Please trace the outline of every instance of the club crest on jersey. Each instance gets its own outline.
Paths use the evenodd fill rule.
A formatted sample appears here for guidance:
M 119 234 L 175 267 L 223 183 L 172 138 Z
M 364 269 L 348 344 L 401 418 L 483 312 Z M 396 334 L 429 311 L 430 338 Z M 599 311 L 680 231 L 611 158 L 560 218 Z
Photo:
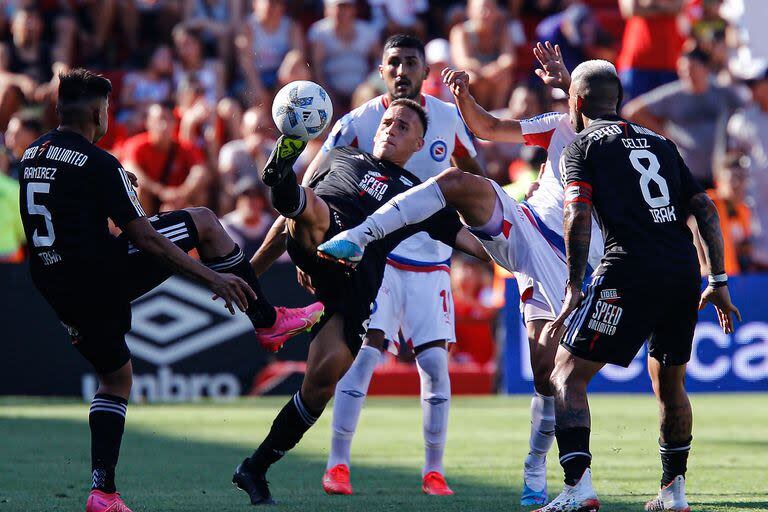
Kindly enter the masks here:
M 438 162 L 444 161 L 447 155 L 447 144 L 442 140 L 436 140 L 430 147 L 430 154 L 433 159 Z

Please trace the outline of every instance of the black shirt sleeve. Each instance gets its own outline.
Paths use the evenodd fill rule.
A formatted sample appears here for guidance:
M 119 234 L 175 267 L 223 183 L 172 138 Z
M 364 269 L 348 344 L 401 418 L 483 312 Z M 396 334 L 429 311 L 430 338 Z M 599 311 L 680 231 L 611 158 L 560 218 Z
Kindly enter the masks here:
M 102 203 L 105 213 L 120 228 L 135 219 L 145 215 L 131 182 L 125 171 L 115 158 L 105 159 L 96 171 L 98 185 L 96 193 Z
M 586 160 L 585 150 L 582 146 L 581 140 L 576 140 L 567 147 L 561 162 L 562 167 L 561 172 L 562 178 L 565 185 L 577 182 L 585 183 L 591 185 L 593 181 L 592 171 Z

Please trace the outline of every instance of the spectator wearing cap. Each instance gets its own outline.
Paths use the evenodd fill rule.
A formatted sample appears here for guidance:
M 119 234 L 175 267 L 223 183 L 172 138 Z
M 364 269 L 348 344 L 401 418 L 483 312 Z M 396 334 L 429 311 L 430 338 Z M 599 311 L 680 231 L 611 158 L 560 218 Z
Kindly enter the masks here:
M 624 117 L 669 138 L 676 143 L 684 160 L 697 180 L 706 187 L 712 187 L 712 164 L 718 126 L 723 126 L 732 113 L 743 104 L 734 87 L 722 87 L 715 84 L 708 68 L 709 56 L 699 48 L 694 46 L 680 57 L 677 67 L 679 79 L 638 97 L 627 104 L 623 110 Z
M 271 212 L 265 188 L 258 178 L 249 174 L 239 179 L 234 187 L 235 197 L 235 210 L 224 216 L 221 220 L 222 225 L 232 238 L 249 257 L 254 254 L 264 241 L 266 235 L 274 221 L 274 217 Z
M 335 113 L 341 113 L 347 110 L 352 95 L 359 84 L 363 82 L 376 61 L 380 58 L 380 50 L 379 33 L 370 23 L 357 19 L 357 8 L 354 0 L 325 0 L 325 17 L 311 26 L 308 38 L 311 50 L 311 62 L 315 80 L 326 89 L 333 99 Z
M 457 67 L 466 71 L 470 76 L 470 83 L 473 95 L 482 106 L 491 109 L 501 108 L 506 104 L 513 81 L 513 73 L 516 60 L 515 49 L 510 31 L 495 0 L 469 0 L 467 6 L 468 21 L 453 27 L 450 33 L 450 45 L 452 60 Z
M 768 189 L 768 59 L 763 59 L 755 63 L 746 80 L 752 96 L 752 102 L 729 119 L 728 130 L 729 142 L 734 149 L 745 152 L 750 158 L 750 184 L 747 193 L 753 213 L 753 262 L 764 270 L 768 270 Z
M 43 134 L 43 126 L 39 118 L 24 112 L 18 112 L 9 120 L 5 135 L 5 145 L 9 153 L 8 174 L 11 178 L 18 180 L 22 169 L 21 160 L 26 149 L 38 138 Z
M 162 210 L 183 208 L 189 206 L 207 204 L 207 188 L 211 180 L 205 164 L 205 157 L 200 149 L 186 141 L 181 140 L 175 135 L 176 122 L 170 107 L 162 104 L 153 104 L 148 110 L 146 126 L 147 131 L 132 137 L 125 142 L 123 148 L 123 158 L 127 169 L 135 173 L 139 179 L 138 195 L 145 212 L 150 216 Z
M 236 42 L 240 74 L 245 81 L 246 89 L 246 102 L 251 105 L 268 101 L 272 94 L 281 84 L 297 79 L 309 79 L 309 76 L 293 77 L 298 70 L 307 71 L 303 35 L 300 26 L 286 15 L 285 0 L 253 0 L 253 12 L 242 25 Z
M 422 84 L 422 93 L 436 97 L 445 102 L 454 103 L 454 96 L 443 82 L 441 77 L 441 73 L 444 68 L 453 66 L 450 54 L 450 45 L 448 41 L 441 38 L 430 40 L 425 46 L 425 53 L 427 65 L 429 66 L 429 74 Z
M 626 21 L 621 48 L 616 64 L 624 89 L 624 100 L 628 101 L 653 89 L 671 82 L 677 79 L 676 64 L 682 48 L 683 40 L 678 28 L 677 17 L 683 7 L 683 0 L 619 0 L 620 12 Z

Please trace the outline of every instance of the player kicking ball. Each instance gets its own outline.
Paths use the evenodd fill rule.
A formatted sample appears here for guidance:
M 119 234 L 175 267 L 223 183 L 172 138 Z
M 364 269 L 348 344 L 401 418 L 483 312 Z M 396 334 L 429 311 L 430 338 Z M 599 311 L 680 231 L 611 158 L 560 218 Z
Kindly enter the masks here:
M 724 333 L 733 333 L 733 315 L 740 319 L 740 313 L 730 300 L 724 268 L 723 241 L 717 209 L 685 165 L 674 143 L 648 129 L 620 118 L 616 113 L 623 86 L 607 61 L 588 61 L 575 68 L 569 94 L 570 119 L 579 137 L 567 147 L 562 159 L 566 183 L 565 230 L 568 271 L 568 284 L 563 309 L 549 331 L 559 338 L 565 319 L 574 314 L 561 340 L 552 377 L 555 392 L 556 436 L 565 478 L 564 492 L 538 512 L 594 512 L 601 506 L 591 483 L 591 455 L 589 447 L 591 420 L 587 397 L 587 384 L 606 363 L 627 367 L 647 339 L 648 347 L 648 369 L 660 411 L 659 448 L 662 466 L 661 487 L 658 496 L 644 505 L 648 512 L 690 512 L 685 493 L 685 477 L 692 438 L 692 410 L 685 388 L 686 364 L 690 358 L 698 311 L 710 301 L 715 307 Z M 605 239 L 604 257 L 584 296 L 582 287 L 591 235 L 590 224 L 593 210 L 600 217 Z M 699 263 L 687 222 L 689 214 L 695 217 L 710 274 L 708 287 L 700 294 Z
M 75 348 L 93 365 L 100 383 L 90 407 L 92 486 L 85 512 L 131 512 L 116 491 L 115 475 L 132 381 L 131 356 L 124 337 L 131 327 L 131 302 L 178 272 L 202 284 L 223 300 L 232 315 L 236 307 L 247 314 L 259 338 L 274 339 L 292 335 L 298 326 L 316 322 L 323 309 L 319 303 L 296 311 L 272 307 L 262 295 L 257 277 L 238 246 L 228 236 L 214 214 L 206 208 L 189 208 L 146 218 L 134 190 L 135 177 L 126 172 L 115 158 L 94 145 L 108 130 L 108 97 L 112 89 L 109 80 L 80 68 L 60 75 L 57 107 L 60 125 L 35 141 L 23 154 L 24 169 L 20 178 L 22 219 L 30 248 L 30 269 L 33 282 L 67 328 Z M 110 218 L 123 232 L 116 238 L 107 228 Z M 195 247 L 203 263 L 186 254 Z
M 294 395 L 277 415 L 267 436 L 251 457 L 245 459 L 235 470 L 233 482 L 248 494 L 253 505 L 274 503 L 265 477 L 268 469 L 298 443 L 304 434 L 315 422 L 333 395 L 336 384 L 349 368 L 365 339 L 371 307 L 383 278 L 387 255 L 402 241 L 417 232 L 425 231 L 433 238 L 477 257 L 488 259 L 482 247 L 462 226 L 455 212 L 444 210 L 370 245 L 354 272 L 315 254 L 318 245 L 340 232 L 355 226 L 392 197 L 417 185 L 421 181 L 402 167 L 415 152 L 422 148 L 428 125 L 427 115 L 419 104 L 410 99 L 396 99 L 390 103 L 379 124 L 371 154 L 349 147 L 331 149 L 306 188 L 299 185 L 291 167 L 307 143 L 282 136 L 262 173 L 263 182 L 270 187 L 273 205 L 287 220 L 286 247 L 294 263 L 310 277 L 317 296 L 325 304 L 326 316 L 314 328 L 301 389 Z M 263 269 L 265 253 L 258 252 L 251 264 Z

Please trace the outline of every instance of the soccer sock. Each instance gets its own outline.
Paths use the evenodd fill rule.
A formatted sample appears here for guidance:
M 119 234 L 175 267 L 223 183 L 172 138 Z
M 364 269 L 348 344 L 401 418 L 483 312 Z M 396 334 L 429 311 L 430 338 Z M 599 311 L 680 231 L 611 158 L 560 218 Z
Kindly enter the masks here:
M 95 395 L 92 401 L 89 416 L 89 423 L 91 434 L 92 488 L 108 493 L 116 493 L 115 480 L 115 469 L 118 461 L 121 442 L 124 429 L 127 406 L 127 400 L 121 397 L 101 393 Z
M 559 449 L 560 463 L 564 470 L 565 476 L 565 483 L 572 486 L 576 484 L 581 478 L 585 470 L 590 467 L 591 461 L 591 454 L 589 451 L 590 428 L 586 427 L 559 428 L 556 424 L 555 430 Z
M 421 384 L 421 394 L 423 417 L 423 431 L 425 443 L 425 464 L 423 469 L 422 476 L 434 470 L 444 475 L 443 458 L 445 448 L 451 395 L 450 382 L 448 370 L 448 351 L 440 347 L 433 347 L 416 354 L 416 358 Z
M 295 173 L 289 172 L 283 180 L 270 188 L 272 204 L 275 209 L 282 215 L 287 218 L 293 218 L 299 216 L 304 210 L 306 206 L 306 192 L 298 183 Z
M 276 318 L 276 312 L 274 307 L 267 301 L 265 296 L 260 287 L 259 280 L 250 264 L 246 259 L 242 251 L 236 243 L 234 248 L 230 253 L 225 256 L 208 260 L 204 262 L 206 266 L 220 273 L 231 273 L 243 279 L 253 290 L 256 294 L 257 298 L 248 297 L 248 307 L 246 313 L 255 328 L 269 327 L 275 324 Z
M 446 201 L 438 184 L 434 178 L 430 178 L 423 183 L 407 191 L 396 196 L 383 205 L 358 226 L 349 230 L 344 237 L 362 248 L 372 241 L 381 239 L 387 235 L 405 226 L 422 222 L 445 207 Z
M 681 442 L 673 442 L 665 443 L 659 440 L 659 448 L 662 464 L 663 473 L 660 486 L 664 487 L 674 480 L 675 477 L 679 475 L 685 476 L 687 469 L 687 461 L 691 446 L 692 436 L 688 440 Z
M 244 467 L 251 472 L 264 473 L 274 463 L 280 459 L 301 440 L 304 434 L 316 421 L 322 411 L 314 412 L 309 410 L 302 399 L 299 391 L 289 400 L 276 417 L 267 436 L 251 457 L 244 461 Z
M 530 450 L 525 464 L 536 465 L 543 463 L 555 439 L 555 412 L 554 397 L 548 396 L 544 396 L 536 392 L 531 402 L 531 419 Z
M 350 465 L 350 453 L 352 440 L 356 429 L 372 375 L 381 356 L 381 352 L 376 347 L 362 346 L 352 365 L 338 383 L 335 390 L 333 412 L 331 448 L 327 464 L 327 470 L 339 464 Z

